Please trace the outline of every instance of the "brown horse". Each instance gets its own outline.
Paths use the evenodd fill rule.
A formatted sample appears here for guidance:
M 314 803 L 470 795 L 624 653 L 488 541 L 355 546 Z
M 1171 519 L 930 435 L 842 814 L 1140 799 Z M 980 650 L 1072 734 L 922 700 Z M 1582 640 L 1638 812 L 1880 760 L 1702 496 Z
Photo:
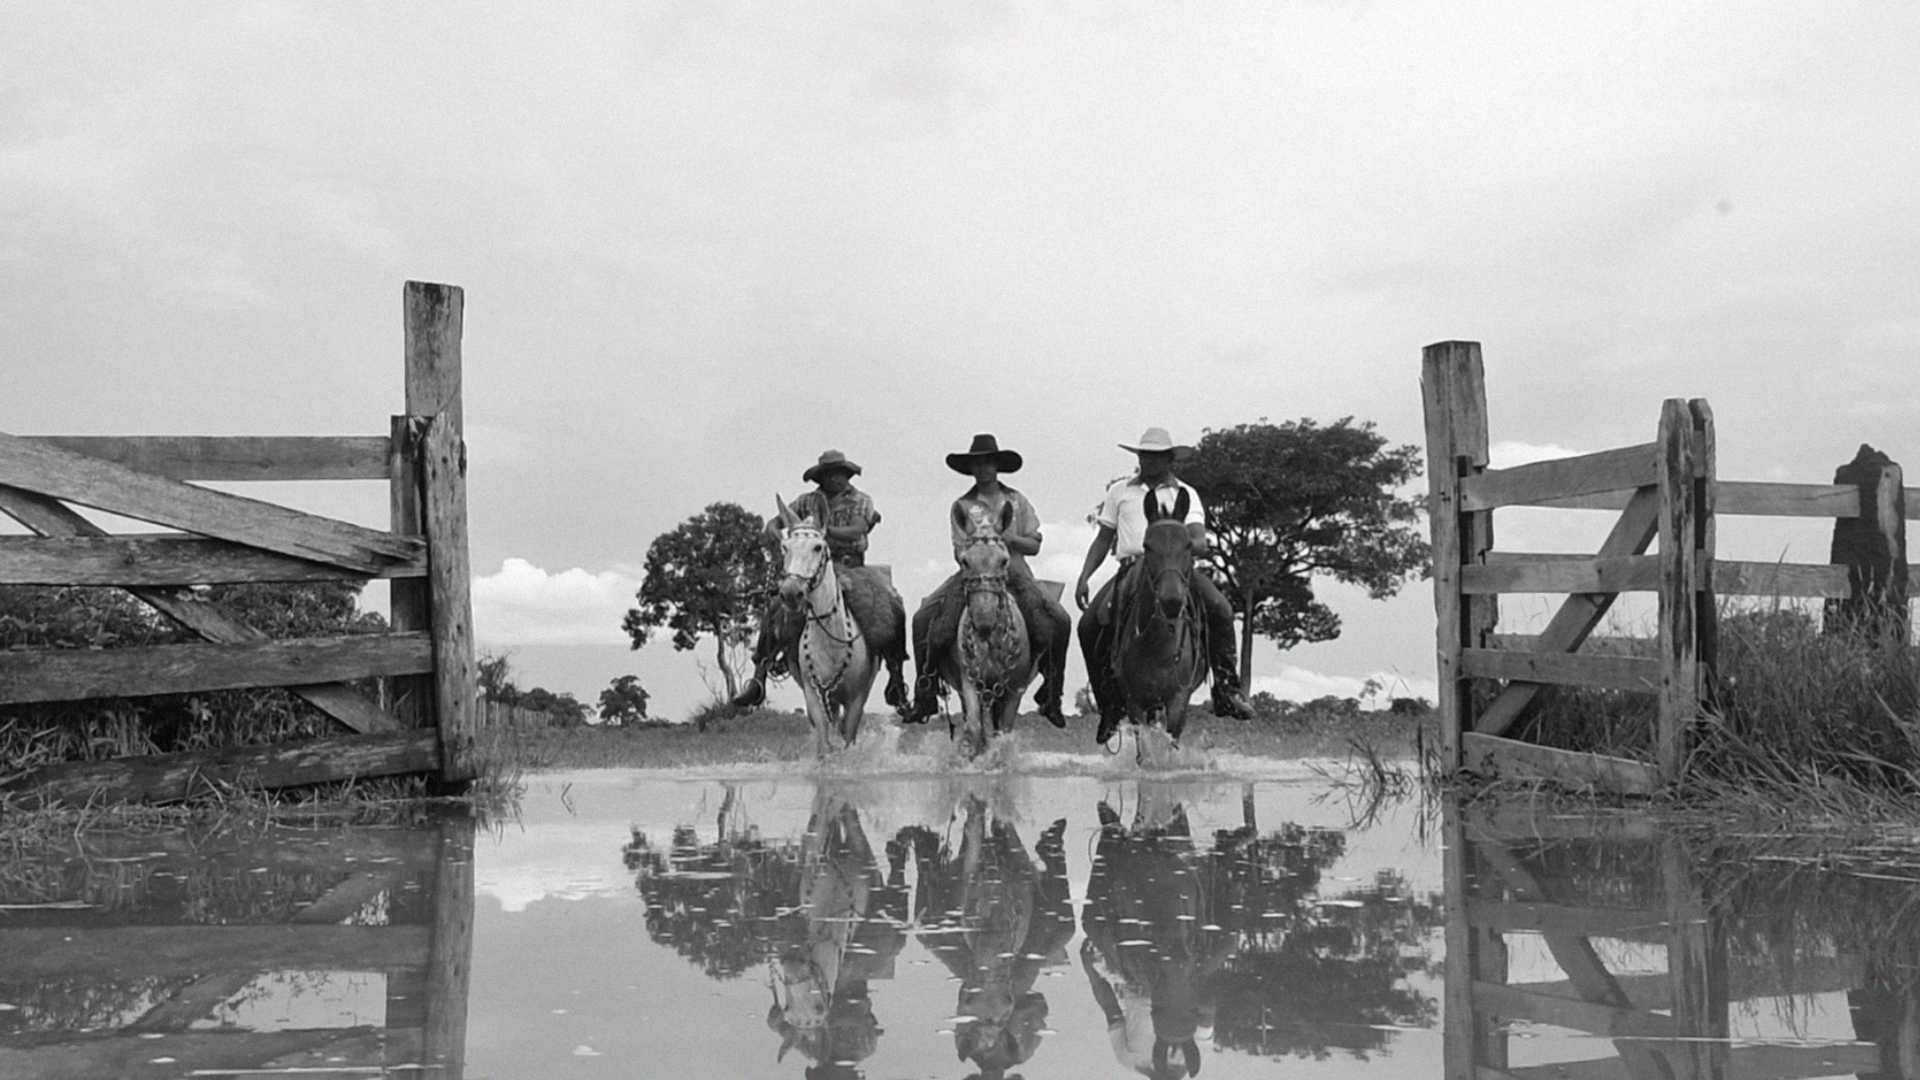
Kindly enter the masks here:
M 1035 674 L 1027 624 L 1008 586 L 1009 549 L 991 525 L 973 530 L 960 550 L 961 575 L 966 594 L 954 648 L 948 650 L 940 665 L 941 678 L 957 692 L 961 701 L 961 721 L 956 734 L 968 759 L 984 752 L 991 738 L 1009 731 L 1018 713 L 1021 697 Z M 954 520 L 966 525 L 957 508 Z
M 1193 596 L 1192 577 L 1196 571 L 1192 537 L 1183 523 L 1164 519 L 1147 526 L 1143 553 L 1115 586 L 1111 626 L 1112 646 L 1108 656 L 1113 683 L 1121 695 L 1127 718 L 1141 726 L 1161 725 L 1176 745 L 1184 727 L 1186 710 L 1192 693 L 1207 678 L 1205 618 Z M 1103 742 L 1113 733 L 1102 730 Z
M 816 756 L 824 758 L 832 749 L 836 734 L 841 747 L 852 745 L 859 733 L 866 702 L 882 659 L 879 650 L 872 646 L 846 600 L 828 548 L 824 528 L 809 518 L 798 517 L 776 496 L 785 573 L 780 588 L 781 599 L 791 606 L 804 606 L 805 623 L 791 661 L 792 672 L 801 689 L 815 740 Z

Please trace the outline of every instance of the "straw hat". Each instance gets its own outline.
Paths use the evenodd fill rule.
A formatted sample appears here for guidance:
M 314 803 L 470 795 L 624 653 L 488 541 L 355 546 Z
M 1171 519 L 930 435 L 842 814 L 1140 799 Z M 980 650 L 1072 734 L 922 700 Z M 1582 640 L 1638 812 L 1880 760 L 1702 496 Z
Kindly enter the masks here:
M 821 454 L 816 464 L 808 468 L 803 474 L 803 481 L 811 483 L 815 482 L 828 471 L 837 470 L 846 472 L 849 476 L 861 474 L 862 470 L 860 466 L 850 460 L 839 450 L 829 449 Z

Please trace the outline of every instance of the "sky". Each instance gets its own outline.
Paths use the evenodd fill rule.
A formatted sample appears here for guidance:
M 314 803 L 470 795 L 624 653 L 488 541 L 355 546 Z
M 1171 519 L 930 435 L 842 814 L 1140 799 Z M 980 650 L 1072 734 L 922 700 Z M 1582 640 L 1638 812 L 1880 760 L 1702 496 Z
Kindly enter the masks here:
M 1145 0 L 422 4 L 77 1 L 13 6 L 0 45 L 0 429 L 14 434 L 383 434 L 402 405 L 401 293 L 408 279 L 461 286 L 474 622 L 481 648 L 509 656 L 518 681 L 593 700 L 617 676 L 637 673 L 660 717 L 682 719 L 718 682 L 707 643 L 687 654 L 661 638 L 634 652 L 621 629 L 649 542 L 716 501 L 770 515 L 824 448 L 845 451 L 884 516 L 871 545 L 911 606 L 952 569 L 944 512 L 967 485 L 943 460 L 988 430 L 1027 460 L 1008 480 L 1033 499 L 1045 525 L 1039 575 L 1071 582 L 1093 535 L 1086 516 L 1132 458 L 1118 446 L 1159 425 L 1183 442 L 1243 422 L 1358 417 L 1396 444 L 1422 444 L 1420 349 L 1443 339 L 1483 343 L 1495 465 L 1650 441 L 1665 397 L 1705 397 L 1715 411 L 1722 478 L 1824 483 L 1862 442 L 1910 459 L 1920 408 L 1910 375 L 1920 343 L 1920 8 L 1888 3 Z M 1416 580 L 1390 601 L 1321 582 L 1346 630 L 1336 642 L 1255 653 L 1255 687 L 1297 700 L 1356 692 L 1372 677 L 1392 695 L 1433 696 L 1431 586 Z M 1495 518 L 1502 550 L 1576 550 L 1605 532 L 1592 515 L 1514 511 Z M 380 483 L 235 489 L 379 527 L 388 513 Z M 1782 522 L 1721 530 L 1724 557 L 1825 562 L 1824 534 Z M 1502 609 L 1519 630 L 1549 609 L 1522 597 Z

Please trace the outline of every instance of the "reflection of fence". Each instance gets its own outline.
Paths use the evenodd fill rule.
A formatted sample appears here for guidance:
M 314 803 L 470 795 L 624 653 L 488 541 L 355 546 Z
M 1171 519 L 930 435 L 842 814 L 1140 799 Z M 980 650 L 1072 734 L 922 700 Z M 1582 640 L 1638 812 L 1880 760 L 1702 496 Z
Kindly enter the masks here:
M 122 1076 L 165 1077 L 259 1070 L 394 1073 L 457 1079 L 462 1071 L 473 897 L 473 824 L 449 819 L 430 829 L 287 830 L 208 840 L 181 835 L 89 836 L 83 862 L 139 877 L 153 894 L 190 892 L 196 900 L 185 908 L 119 910 L 103 912 L 79 895 L 12 909 L 0 930 L 0 984 L 17 1017 L 59 1014 L 59 1004 L 35 1007 L 37 989 L 67 987 L 63 1001 L 123 1001 L 113 1030 L 31 1030 L 0 1036 L 0 1076 L 63 1078 Z M 385 1011 L 379 1024 L 251 1030 L 206 1022 L 263 990 L 267 978 L 289 973 L 308 977 L 354 973 L 385 977 Z M 283 919 L 264 919 L 255 912 L 285 908 L 290 887 L 302 901 Z
M 1447 1080 L 1543 1080 L 1572 1077 L 1772 1080 L 1845 1074 L 1898 1076 L 1896 1040 L 1912 1038 L 1902 1020 L 1912 1001 L 1882 994 L 1858 948 L 1822 941 L 1817 958 L 1797 957 L 1786 964 L 1736 952 L 1728 942 L 1736 918 L 1766 925 L 1783 911 L 1727 910 L 1708 902 L 1702 854 L 1650 821 L 1550 816 L 1476 807 L 1463 810 L 1451 801 L 1447 807 L 1446 894 L 1448 898 L 1445 1035 Z M 1743 1001 L 1848 991 L 1859 1042 L 1823 1045 L 1729 1041 L 1730 1010 Z M 1613 1041 L 1614 1057 L 1514 1067 L 1508 1056 L 1509 1029 L 1517 1022 L 1550 1025 Z M 1559 979 L 1521 984 L 1509 982 L 1509 944 L 1516 935 L 1536 935 L 1562 973 Z M 1624 946 L 1664 948 L 1666 972 L 1617 974 L 1603 958 Z M 1578 877 L 1553 871 L 1555 848 L 1573 848 L 1560 862 L 1578 868 Z M 1817 926 L 1819 912 L 1804 913 Z
M 0 652 L 0 703 L 30 703 L 283 685 L 328 714 L 348 734 L 312 742 L 48 767 L 11 784 L 50 799 L 172 799 L 210 780 L 273 787 L 404 772 L 437 771 L 444 779 L 471 779 L 475 672 L 472 656 L 460 391 L 461 290 L 416 282 L 406 285 L 406 415 L 393 418 L 388 435 L 366 437 L 0 437 L 0 509 L 37 535 L 0 537 L 0 585 L 119 586 L 205 642 L 132 648 Z M 391 579 L 391 633 L 276 640 L 212 607 L 192 590 L 197 584 L 363 580 Z M 391 529 L 381 532 L 198 486 L 191 481 L 386 479 L 391 491 Z M 176 534 L 109 535 L 72 506 L 77 505 L 184 531 Z M 386 704 L 347 685 L 368 678 L 387 678 Z
M 1716 477 L 1713 416 L 1705 400 L 1666 400 L 1654 442 L 1504 469 L 1489 469 L 1484 376 L 1477 342 L 1444 342 L 1425 349 L 1423 371 L 1431 502 L 1440 710 L 1449 766 L 1532 774 L 1641 792 L 1679 775 L 1689 730 L 1711 692 L 1717 638 L 1715 597 L 1730 595 L 1830 598 L 1851 608 L 1872 600 L 1904 614 L 1906 601 L 1905 496 L 1897 464 L 1857 460 L 1859 483 L 1829 485 L 1728 482 Z M 1593 687 L 1653 694 L 1659 706 L 1654 763 L 1555 749 L 1504 737 L 1546 684 Z M 1845 536 L 1863 540 L 1866 553 L 1843 566 L 1757 563 L 1715 559 L 1715 517 L 1726 514 L 1837 517 L 1836 559 Z M 1619 510 L 1621 516 L 1593 555 L 1518 554 L 1494 551 L 1493 510 L 1507 505 Z M 1617 596 L 1626 590 L 1657 593 L 1657 636 L 1635 653 L 1582 648 Z M 1565 594 L 1562 605 L 1539 635 L 1496 635 L 1499 594 Z

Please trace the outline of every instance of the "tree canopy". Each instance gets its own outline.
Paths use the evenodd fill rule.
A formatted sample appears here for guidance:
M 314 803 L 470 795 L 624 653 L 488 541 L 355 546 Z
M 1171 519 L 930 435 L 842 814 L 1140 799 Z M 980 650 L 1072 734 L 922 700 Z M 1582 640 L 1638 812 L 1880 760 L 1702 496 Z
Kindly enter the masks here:
M 737 690 L 737 681 L 727 650 L 750 641 L 756 629 L 758 612 L 770 595 L 774 566 L 763 519 L 734 503 L 718 502 L 653 540 L 646 554 L 642 584 L 636 595 L 640 605 L 627 611 L 621 623 L 636 650 L 646 643 L 655 629 L 667 628 L 675 650 L 691 650 L 703 634 L 715 639 L 715 659 L 725 681 L 725 693 L 730 698 Z
M 1242 682 L 1251 679 L 1251 643 L 1257 633 L 1283 647 L 1338 638 L 1341 618 L 1315 596 L 1312 579 L 1317 575 L 1364 587 L 1375 600 L 1393 595 L 1408 579 L 1425 574 L 1431 551 L 1416 525 L 1423 513 L 1420 499 L 1397 491 L 1422 473 L 1422 451 L 1415 445 L 1390 447 L 1371 422 L 1346 417 L 1324 427 L 1309 418 L 1275 425 L 1264 420 L 1206 432 L 1178 472 L 1204 496 L 1213 545 L 1203 558 L 1242 619 L 1240 648 Z

